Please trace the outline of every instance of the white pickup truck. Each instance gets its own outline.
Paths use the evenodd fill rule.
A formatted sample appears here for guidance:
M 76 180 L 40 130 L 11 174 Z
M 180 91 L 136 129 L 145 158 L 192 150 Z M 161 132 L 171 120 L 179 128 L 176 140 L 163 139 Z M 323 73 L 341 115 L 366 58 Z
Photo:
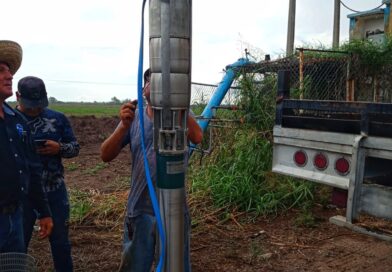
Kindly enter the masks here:
M 392 104 L 384 103 L 302 100 L 290 99 L 289 90 L 289 74 L 286 70 L 278 73 L 278 95 L 276 111 L 276 119 L 273 134 L 274 140 L 273 163 L 272 168 L 273 172 L 292 176 L 342 189 L 348 192 L 345 217 L 337 216 L 331 218 L 330 222 L 386 240 L 392 241 L 392 235 L 376 232 L 355 224 L 361 213 L 367 214 L 392 221 Z

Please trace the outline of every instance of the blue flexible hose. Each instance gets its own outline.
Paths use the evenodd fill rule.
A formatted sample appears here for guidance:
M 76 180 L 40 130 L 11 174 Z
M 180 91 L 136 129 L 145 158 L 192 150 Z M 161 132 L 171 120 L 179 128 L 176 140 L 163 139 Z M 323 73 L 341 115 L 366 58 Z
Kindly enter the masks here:
M 144 115 L 143 102 L 138 102 L 139 118 L 142 137 L 141 136 L 142 147 L 144 158 L 144 164 L 147 182 L 150 197 L 152 202 L 153 208 L 157 223 L 159 235 L 162 245 L 161 249 L 162 249 L 157 268 L 157 272 L 160 272 L 164 263 L 166 243 L 165 235 L 161 217 L 160 212 L 158 201 L 156 196 L 155 191 L 154 185 L 151 179 L 151 176 L 149 168 L 144 140 L 145 139 L 144 124 Z M 144 49 L 143 51 L 144 43 L 144 12 L 146 0 L 143 0 L 142 9 L 142 13 L 141 32 L 139 53 L 138 76 L 138 100 L 143 101 L 143 95 L 142 93 L 143 89 L 142 85 L 143 75 L 143 59 Z

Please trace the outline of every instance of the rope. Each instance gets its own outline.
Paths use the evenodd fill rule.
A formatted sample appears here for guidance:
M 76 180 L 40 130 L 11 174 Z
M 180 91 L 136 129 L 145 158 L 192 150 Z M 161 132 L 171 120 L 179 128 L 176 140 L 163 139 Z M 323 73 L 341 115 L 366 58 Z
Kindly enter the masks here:
M 341 0 L 340 1 L 340 3 L 347 9 L 353 12 L 358 13 L 365 12 L 363 11 L 358 11 L 353 9 L 349 7 Z M 379 8 L 383 6 L 384 4 L 383 2 L 382 4 L 372 9 L 369 10 L 374 10 Z

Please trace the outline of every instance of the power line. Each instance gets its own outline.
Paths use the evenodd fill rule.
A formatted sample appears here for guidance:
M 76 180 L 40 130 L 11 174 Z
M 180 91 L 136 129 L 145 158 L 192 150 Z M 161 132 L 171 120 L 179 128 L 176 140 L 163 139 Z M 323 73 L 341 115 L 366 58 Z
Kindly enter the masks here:
M 105 82 L 83 81 L 64 80 L 59 80 L 53 79 L 55 80 L 48 80 L 46 81 L 56 82 L 69 83 L 86 84 L 103 85 L 113 85 L 130 86 L 136 86 L 136 84 L 124 83 L 117 83 Z
M 353 9 L 349 7 L 341 0 L 340 1 L 340 3 L 347 9 L 353 12 L 358 13 L 365 12 L 363 11 L 358 11 Z M 369 10 L 374 10 L 379 8 L 383 6 L 384 4 L 383 2 L 382 4 L 372 9 Z
M 66 80 L 65 80 L 50 79 L 45 81 L 49 81 L 54 82 L 68 83 L 85 84 L 104 85 L 111 85 L 128 86 L 135 86 L 138 84 L 124 83 L 119 83 L 103 82 L 85 81 Z M 217 85 L 202 83 L 195 82 L 191 82 L 192 85 L 198 85 L 212 87 L 217 87 Z

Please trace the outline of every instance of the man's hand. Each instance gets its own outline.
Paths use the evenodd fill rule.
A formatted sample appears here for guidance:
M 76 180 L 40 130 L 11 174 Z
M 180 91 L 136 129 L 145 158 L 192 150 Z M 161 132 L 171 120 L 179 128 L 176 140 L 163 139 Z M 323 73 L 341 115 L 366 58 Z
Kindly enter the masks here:
M 120 118 L 124 127 L 124 128 L 129 129 L 132 122 L 134 118 L 136 108 L 137 100 L 134 100 L 134 101 L 126 103 L 121 106 L 120 113 Z
M 58 142 L 50 140 L 47 140 L 43 146 L 37 148 L 37 153 L 41 155 L 57 155 L 60 151 L 60 145 Z
M 51 217 L 47 217 L 39 219 L 39 228 L 40 226 L 39 233 L 39 238 L 43 239 L 47 237 L 51 234 L 53 226 L 53 222 Z

